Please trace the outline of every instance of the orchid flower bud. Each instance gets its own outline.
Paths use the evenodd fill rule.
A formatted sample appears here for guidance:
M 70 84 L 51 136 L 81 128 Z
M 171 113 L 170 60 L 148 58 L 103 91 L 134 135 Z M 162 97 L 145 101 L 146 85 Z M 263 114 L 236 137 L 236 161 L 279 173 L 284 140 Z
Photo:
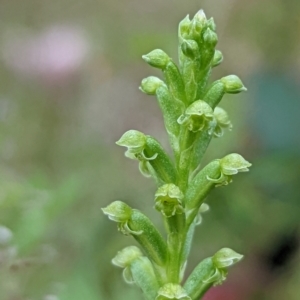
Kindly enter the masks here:
M 203 98 L 212 108 L 215 108 L 222 99 L 225 93 L 234 94 L 242 92 L 247 90 L 244 86 L 241 80 L 235 75 L 231 75 L 224 77 L 219 80 L 215 81 L 210 87 Z
M 183 287 L 178 284 L 171 283 L 167 283 L 158 290 L 158 294 L 155 300 L 173 300 L 177 299 L 184 300 L 191 300 L 193 299 L 189 297 L 187 293 L 183 288 Z
M 207 22 L 207 26 L 213 31 L 216 31 L 216 25 L 214 21 L 214 18 L 210 18 Z
M 205 28 L 207 20 L 206 16 L 203 10 L 202 9 L 197 12 L 192 20 L 191 31 L 191 37 L 197 41 L 199 41 L 203 29 Z
M 247 89 L 243 84 L 239 77 L 235 75 L 230 75 L 220 79 L 220 81 L 224 84 L 225 90 L 226 93 L 233 94 L 239 93 L 243 91 L 247 91 Z
M 190 33 L 191 21 L 189 17 L 189 15 L 187 15 L 179 24 L 178 32 L 179 38 L 184 38 L 188 37 Z
M 208 27 L 205 31 L 203 35 L 203 40 L 207 48 L 214 48 L 216 45 L 218 41 L 218 38 L 216 33 Z
M 160 49 L 156 49 L 147 54 L 142 56 L 143 59 L 150 65 L 156 68 L 163 69 L 165 69 L 169 61 L 170 63 L 171 59 L 164 51 Z
M 215 127 L 214 134 L 215 137 L 219 137 L 223 136 L 223 129 L 233 130 L 232 129 L 232 124 L 230 120 L 229 119 L 227 112 L 223 109 L 219 107 L 216 107 L 214 110 L 214 115 L 217 122 L 217 126 Z
M 139 89 L 146 94 L 151 95 L 155 95 L 155 94 L 157 90 L 160 86 L 164 85 L 164 82 L 157 77 L 153 76 L 150 76 L 142 80 L 141 85 Z
M 189 58 L 191 59 L 195 59 L 195 58 L 199 57 L 199 47 L 196 41 L 192 40 L 183 40 L 182 44 L 181 45 L 181 49 L 184 55 Z
M 173 184 L 166 184 L 158 188 L 157 192 L 155 194 L 155 208 L 163 214 L 164 216 L 169 217 L 173 216 L 176 214 L 182 214 L 184 211 L 182 204 L 182 200 L 184 196 L 180 189 L 175 185 Z
M 195 132 L 203 130 L 208 125 L 210 121 L 212 121 L 214 117 L 212 108 L 204 101 L 203 100 L 199 100 L 194 102 L 186 109 L 185 114 L 180 116 L 178 120 L 177 120 L 179 124 L 187 126 L 189 131 Z

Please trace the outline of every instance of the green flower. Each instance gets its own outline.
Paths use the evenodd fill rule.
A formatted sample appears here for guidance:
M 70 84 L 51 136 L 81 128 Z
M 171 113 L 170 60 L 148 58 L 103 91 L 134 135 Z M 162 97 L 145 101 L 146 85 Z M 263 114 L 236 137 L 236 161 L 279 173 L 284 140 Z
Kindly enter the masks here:
M 147 177 L 151 177 L 151 172 L 149 168 L 151 168 L 151 167 L 148 162 L 155 159 L 157 157 L 157 153 L 151 156 L 152 157 L 147 157 L 144 152 L 144 150 L 146 145 L 147 137 L 142 133 L 136 130 L 129 130 L 123 134 L 119 141 L 116 142 L 117 145 L 127 147 L 127 151 L 125 152 L 125 156 L 131 159 L 139 160 L 139 169 L 142 174 Z
M 219 160 L 220 163 L 221 175 L 219 178 L 215 179 L 208 177 L 206 178 L 209 180 L 217 184 L 216 186 L 226 185 L 232 182 L 232 175 L 234 175 L 240 172 L 246 172 L 250 170 L 248 169 L 251 165 L 251 163 L 250 163 L 244 159 L 241 155 L 234 153 L 230 154 Z
M 243 257 L 244 256 L 236 252 L 229 248 L 223 248 L 217 252 L 213 257 L 213 262 L 216 267 L 217 268 L 222 269 L 231 266 L 236 263 L 240 261 Z
M 173 184 L 165 184 L 159 188 L 155 194 L 155 208 L 163 214 L 164 216 L 169 217 L 173 216 L 176 214 L 182 214 L 184 211 L 182 204 L 182 200 L 184 196 L 180 189 L 175 185 Z
M 230 75 L 220 79 L 220 81 L 224 84 L 225 92 L 230 94 L 234 94 L 239 93 L 243 91 L 247 91 L 247 89 L 243 84 L 239 77 L 235 75 Z
M 222 129 L 226 129 L 231 130 L 232 128 L 232 124 L 230 120 L 229 119 L 227 112 L 223 109 L 219 107 L 216 107 L 214 110 L 214 115 L 217 122 L 217 126 L 215 127 L 214 134 L 215 137 L 219 137 L 223 136 L 224 130 Z
M 123 271 L 123 275 L 124 279 L 127 283 L 132 283 L 134 282 L 131 271 L 130 266 L 134 260 L 135 260 L 143 255 L 140 249 L 135 246 L 129 246 L 118 252 L 116 256 L 112 259 L 112 263 L 117 266 L 124 269 Z
M 133 212 L 132 208 L 128 206 L 128 205 L 121 201 L 115 201 L 105 208 L 102 208 L 103 213 L 108 216 L 109 219 L 118 223 L 118 230 L 122 232 L 123 234 L 128 235 L 137 235 L 142 234 L 142 231 L 135 231 L 131 230 L 128 224 L 131 218 L 131 216 Z
M 172 299 L 173 300 L 177 299 L 186 300 L 191 300 L 191 299 L 187 294 L 185 290 L 178 284 L 168 283 L 166 284 L 158 290 L 158 295 L 155 300 L 168 300 Z
M 213 110 L 205 101 L 201 100 L 198 100 L 194 102 L 186 109 L 185 114 L 184 114 L 179 117 L 177 121 L 179 124 L 187 126 L 189 131 L 195 132 L 204 130 L 207 127 L 209 127 L 210 122 L 214 120 L 214 117 Z

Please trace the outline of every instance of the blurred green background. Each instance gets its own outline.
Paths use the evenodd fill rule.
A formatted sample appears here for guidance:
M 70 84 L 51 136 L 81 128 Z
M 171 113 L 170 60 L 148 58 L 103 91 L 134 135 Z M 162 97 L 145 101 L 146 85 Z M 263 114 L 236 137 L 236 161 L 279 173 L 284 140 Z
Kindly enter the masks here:
M 94 0 L 78 1 L 2 0 L 0 12 L 0 227 L 0 300 L 64 300 L 141 299 L 140 291 L 123 283 L 120 270 L 111 265 L 111 260 L 121 248 L 134 243 L 132 239 L 117 232 L 115 224 L 107 220 L 100 209 L 114 200 L 122 200 L 146 213 L 156 225 L 162 227 L 159 214 L 153 210 L 154 183 L 139 174 L 136 162 L 124 158 L 124 151 L 114 143 L 127 129 L 136 129 L 155 136 L 167 147 L 167 141 L 160 112 L 154 99 L 139 92 L 138 87 L 142 78 L 159 73 L 142 62 L 141 55 L 160 47 L 177 60 L 177 25 L 188 14 L 193 15 L 201 8 L 216 21 L 219 38 L 218 48 L 223 52 L 224 62 L 214 70 L 213 79 L 230 74 L 236 74 L 242 78 L 249 92 L 223 99 L 222 106 L 229 112 L 234 128 L 222 138 L 213 141 L 205 157 L 206 161 L 237 151 L 254 164 L 250 173 L 239 175 L 229 187 L 216 189 L 209 197 L 210 211 L 197 231 L 187 272 L 200 260 L 215 253 L 219 248 L 228 246 L 245 255 L 245 260 L 232 270 L 226 283 L 210 292 L 206 299 L 216 300 L 253 299 L 300 299 L 300 253 L 298 249 L 299 240 L 300 186 L 300 90 L 299 86 L 300 52 L 300 2 L 296 0 L 219 0 L 188 1 Z

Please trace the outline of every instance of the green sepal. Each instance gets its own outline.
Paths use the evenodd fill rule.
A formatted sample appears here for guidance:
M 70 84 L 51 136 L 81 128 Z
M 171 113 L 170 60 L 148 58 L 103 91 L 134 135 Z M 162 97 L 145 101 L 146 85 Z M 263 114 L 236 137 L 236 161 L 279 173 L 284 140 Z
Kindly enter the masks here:
M 164 266 L 167 260 L 167 247 L 166 243 L 159 232 L 150 220 L 149 218 L 139 211 L 134 209 L 132 212 L 131 218 L 128 222 L 128 226 L 132 231 L 137 232 L 142 232 L 138 235 L 132 235 L 135 239 L 142 247 L 145 252 L 149 258 L 158 265 Z
M 183 288 L 183 287 L 178 284 L 171 283 L 167 283 L 159 289 L 157 297 L 156 296 L 155 300 L 179 300 L 192 300 L 188 295 L 186 291 Z
M 157 140 L 150 136 L 147 136 L 146 141 L 144 152 L 147 158 L 148 157 L 152 157 L 157 154 L 156 158 L 152 160 L 147 161 L 151 166 L 155 172 L 156 175 L 159 180 L 165 183 L 175 183 L 177 179 L 177 175 L 176 170 L 168 155 L 166 153 L 160 144 Z
M 155 299 L 156 296 L 159 288 L 159 285 L 154 271 L 153 266 L 150 261 L 147 257 L 143 256 L 138 258 L 131 262 L 130 269 L 132 276 L 132 278 L 135 284 L 140 287 L 143 292 L 144 295 L 147 300 L 151 300 Z

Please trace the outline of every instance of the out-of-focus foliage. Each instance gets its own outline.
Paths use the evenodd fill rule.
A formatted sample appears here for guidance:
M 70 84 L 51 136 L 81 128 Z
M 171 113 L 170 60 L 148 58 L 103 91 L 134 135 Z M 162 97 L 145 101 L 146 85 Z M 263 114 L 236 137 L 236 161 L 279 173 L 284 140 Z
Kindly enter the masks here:
M 126 286 L 119 271 L 110 262 L 118 250 L 129 243 L 102 214 L 100 208 L 117 199 L 123 200 L 142 210 L 161 226 L 161 221 L 153 208 L 154 204 L 152 183 L 140 177 L 133 163 L 124 159 L 122 149 L 118 149 L 114 143 L 125 130 L 134 128 L 158 137 L 164 146 L 166 141 L 157 105 L 136 89 L 147 70 L 140 56 L 159 46 L 174 57 L 177 33 L 173 30 L 184 13 L 192 13 L 201 8 L 214 17 L 218 27 L 219 45 L 224 55 L 224 62 L 212 76 L 219 78 L 239 69 L 249 94 L 222 101 L 233 123 L 233 131 L 220 140 L 213 141 L 206 159 L 219 158 L 231 152 L 242 152 L 254 165 L 247 178 L 236 178 L 230 187 L 217 189 L 210 197 L 211 211 L 203 215 L 203 222 L 196 234 L 195 242 L 197 246 L 192 254 L 191 266 L 218 249 L 230 245 L 247 257 L 223 286 L 213 289 L 206 299 L 218 299 L 218 293 L 222 293 L 222 299 L 299 299 L 299 216 L 300 172 L 298 118 L 300 92 L 298 87 L 300 62 L 298 55 L 300 45 L 298 40 L 300 4 L 297 0 L 240 1 L 236 0 L 212 1 L 116 1 L 24 1 L 2 1 L 0 13 L 0 167 L 0 278 L 0 300 L 53 300 L 140 299 L 140 293 Z

